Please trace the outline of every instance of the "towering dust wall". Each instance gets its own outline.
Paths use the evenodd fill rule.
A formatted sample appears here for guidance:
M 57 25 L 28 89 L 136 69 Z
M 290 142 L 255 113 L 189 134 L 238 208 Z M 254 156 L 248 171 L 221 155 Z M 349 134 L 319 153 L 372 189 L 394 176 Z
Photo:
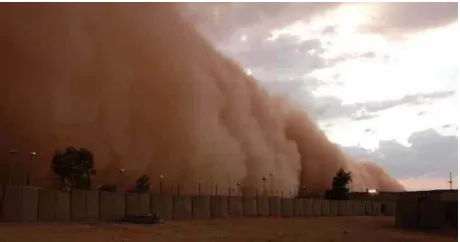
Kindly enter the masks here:
M 208 43 L 180 18 L 173 4 L 55 4 L 0 4 L 0 149 L 3 163 L 13 160 L 15 165 L 32 171 L 32 182 L 42 185 L 51 185 L 50 160 L 55 150 L 70 145 L 87 148 L 94 152 L 97 172 L 96 183 L 118 182 L 126 187 L 143 173 L 150 174 L 153 188 L 158 189 L 159 175 L 164 174 L 163 190 L 173 190 L 179 185 L 182 193 L 195 192 L 200 181 L 202 193 L 209 192 L 213 183 L 222 192 L 231 187 L 238 191 L 237 182 L 241 182 L 240 192 L 251 193 L 263 187 L 262 176 L 268 177 L 267 190 L 283 190 L 285 194 L 293 194 L 304 184 L 309 192 L 320 192 L 328 188 L 335 172 L 341 167 L 353 172 L 353 189 L 378 188 L 385 190 L 403 190 L 402 186 L 374 164 L 353 162 L 327 139 L 307 115 L 280 98 L 271 96 L 241 70 L 239 66 L 224 58 Z M 30 165 L 27 154 L 32 150 L 38 153 L 37 162 Z M 19 149 L 13 159 L 7 151 L 12 148 Z M 127 172 L 121 177 L 117 172 L 121 167 Z

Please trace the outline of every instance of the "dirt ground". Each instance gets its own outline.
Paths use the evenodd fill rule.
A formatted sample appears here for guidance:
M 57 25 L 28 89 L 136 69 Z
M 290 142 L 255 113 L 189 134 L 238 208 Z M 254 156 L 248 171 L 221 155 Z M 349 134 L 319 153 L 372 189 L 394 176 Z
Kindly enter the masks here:
M 111 224 L 59 224 L 55 223 L 25 224 L 0 224 L 0 242 L 24 242 L 28 241 L 39 242 L 64 242 L 83 241 L 87 242 L 120 241 L 150 242 L 165 241 L 251 241 L 324 241 L 328 242 L 353 241 L 389 242 L 393 241 L 404 242 L 425 241 L 430 242 L 457 241 L 457 231 L 443 231 L 443 233 L 405 231 L 393 228 L 393 217 L 319 217 L 317 218 L 288 218 L 284 219 L 266 218 L 220 219 L 197 221 L 172 221 L 157 225 Z

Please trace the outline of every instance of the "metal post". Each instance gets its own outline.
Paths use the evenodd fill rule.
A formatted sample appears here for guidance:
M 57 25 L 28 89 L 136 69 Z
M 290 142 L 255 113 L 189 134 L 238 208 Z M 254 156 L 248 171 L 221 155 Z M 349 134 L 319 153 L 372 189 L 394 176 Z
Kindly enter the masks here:
M 270 195 L 272 196 L 274 195 L 273 184 L 274 180 L 273 173 L 269 173 L 270 179 Z
M 28 170 L 27 174 L 27 178 L 26 185 L 29 186 L 30 184 L 30 179 L 31 173 L 30 175 L 31 170 L 30 172 L 31 169 L 30 169 L 31 164 L 35 163 L 36 152 L 32 152 L 30 153 L 31 157 L 31 162 L 28 167 L 27 172 Z
M 266 196 L 266 182 L 267 178 L 264 176 L 263 178 L 262 176 L 263 186 L 263 196 Z
M 164 193 L 163 192 L 163 178 L 164 178 L 162 174 L 161 173 L 159 177 L 160 179 L 160 194 Z
M 240 184 L 241 184 L 238 180 L 237 184 L 238 190 L 240 193 L 241 195 Z
M 210 179 L 210 190 L 209 194 L 212 195 L 213 191 L 213 185 L 214 187 L 213 180 L 213 176 L 211 176 Z
M 120 174 L 116 185 L 116 189 L 117 191 L 120 190 L 121 192 L 121 184 L 124 172 L 126 171 L 124 170 L 126 169 L 123 168 L 119 169 L 119 174 Z
M 12 180 L 12 169 L 14 158 L 13 160 L 15 153 L 16 155 L 17 151 L 16 149 L 10 149 L 9 153 L 10 155 L 10 157 L 8 167 L 8 185 L 11 186 Z

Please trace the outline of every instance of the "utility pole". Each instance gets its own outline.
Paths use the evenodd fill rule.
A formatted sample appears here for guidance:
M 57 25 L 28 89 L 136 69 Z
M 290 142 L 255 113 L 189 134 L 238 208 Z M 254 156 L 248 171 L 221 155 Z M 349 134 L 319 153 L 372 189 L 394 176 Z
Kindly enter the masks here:
M 450 171 L 449 175 L 450 173 L 449 185 L 450 183 L 450 190 L 454 189 L 453 188 L 452 174 Z

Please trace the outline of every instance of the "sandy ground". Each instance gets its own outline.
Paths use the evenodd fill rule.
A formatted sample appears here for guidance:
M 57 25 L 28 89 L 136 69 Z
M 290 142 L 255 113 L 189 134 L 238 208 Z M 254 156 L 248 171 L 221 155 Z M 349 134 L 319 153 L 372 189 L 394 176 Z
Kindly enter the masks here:
M 110 241 L 133 241 L 137 242 L 148 241 L 247 241 L 325 241 L 329 242 L 338 241 L 359 241 L 388 242 L 395 241 L 402 242 L 425 241 L 430 242 L 457 241 L 457 231 L 451 231 L 440 234 L 398 230 L 392 227 L 394 218 L 388 217 L 334 217 L 320 218 L 293 218 L 285 219 L 263 218 L 228 219 L 198 221 L 172 221 L 159 225 L 109 224 L 42 224 L 0 224 L 0 242 L 19 242 L 32 241 L 36 242 L 75 241 L 97 242 Z

